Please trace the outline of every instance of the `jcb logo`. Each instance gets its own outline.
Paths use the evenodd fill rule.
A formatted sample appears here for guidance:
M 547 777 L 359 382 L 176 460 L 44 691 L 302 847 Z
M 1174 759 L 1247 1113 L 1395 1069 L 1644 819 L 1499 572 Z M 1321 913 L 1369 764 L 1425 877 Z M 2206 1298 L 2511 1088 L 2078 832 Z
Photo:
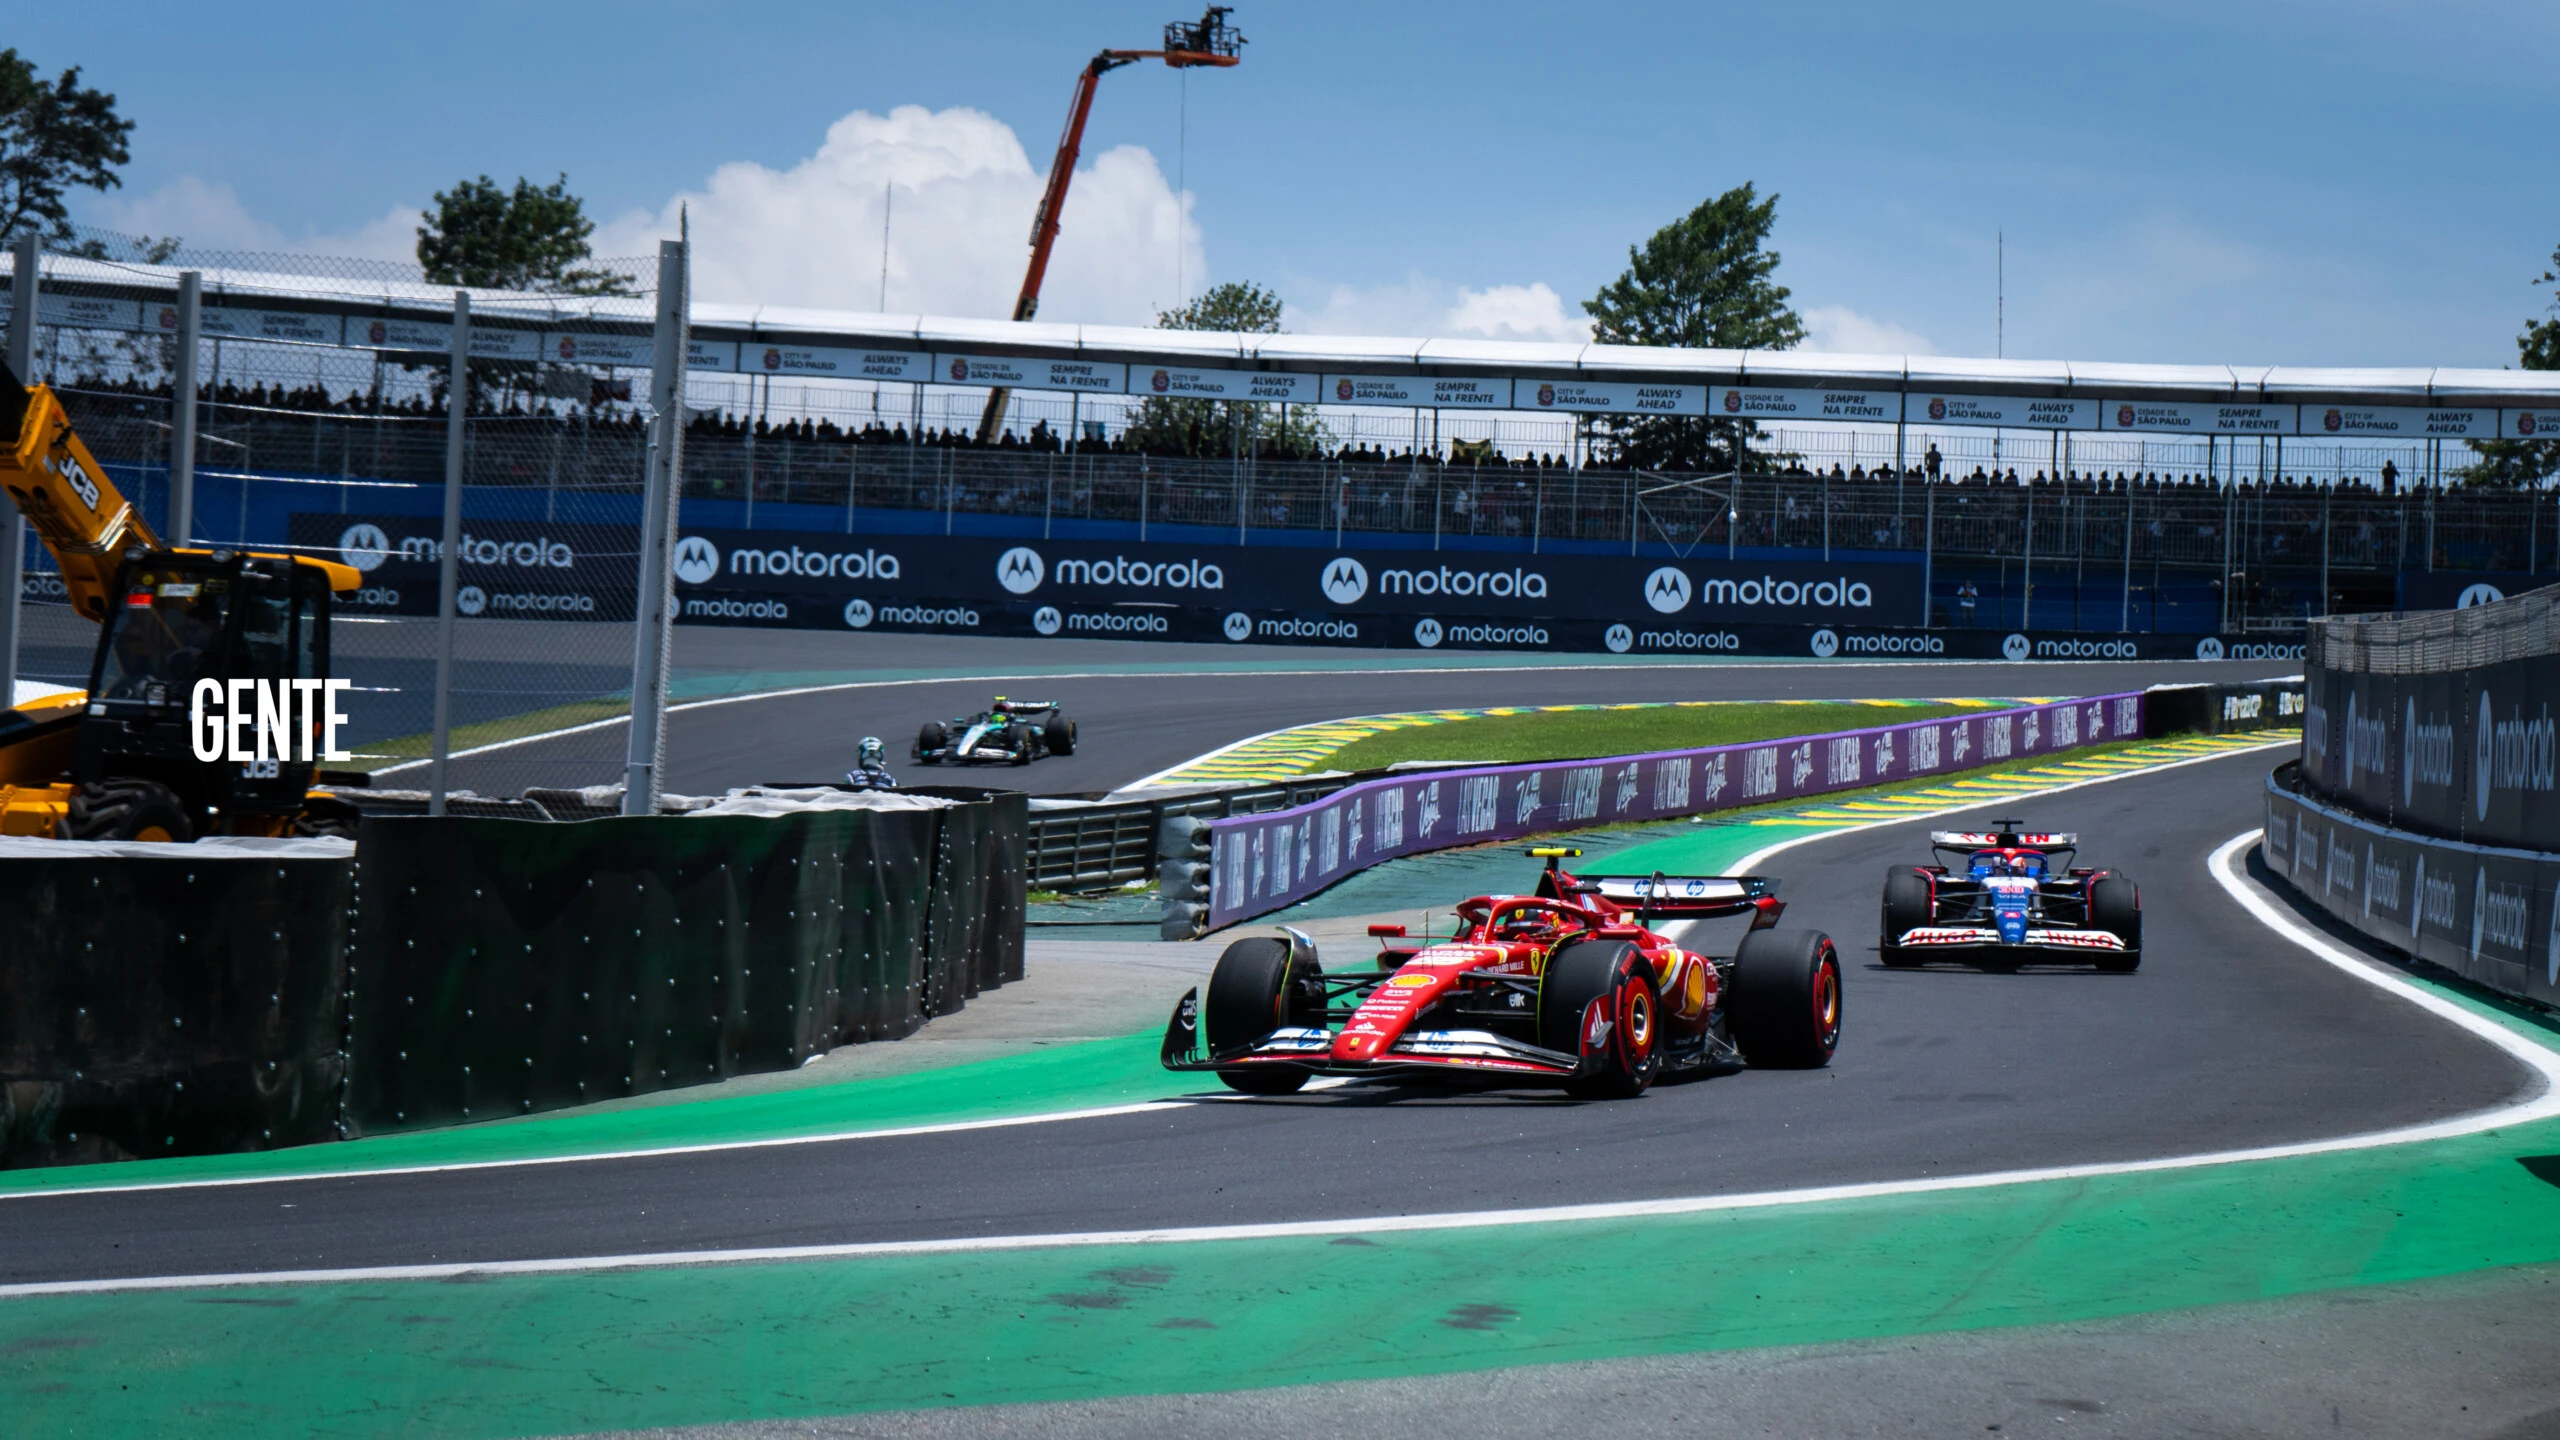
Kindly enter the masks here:
M 95 483 L 91 481 L 67 450 L 58 450 L 48 457 L 52 469 L 81 499 L 86 507 L 94 514 L 100 506 L 101 497 Z

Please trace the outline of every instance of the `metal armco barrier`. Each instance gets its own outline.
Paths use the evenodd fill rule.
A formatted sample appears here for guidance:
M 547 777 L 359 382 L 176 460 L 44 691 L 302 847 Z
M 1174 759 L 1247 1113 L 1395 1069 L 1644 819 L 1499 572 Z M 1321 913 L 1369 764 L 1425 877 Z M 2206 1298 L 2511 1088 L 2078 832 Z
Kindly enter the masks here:
M 2356 618 L 2318 621 L 2311 636 L 2301 782 L 2305 793 L 2405 832 L 2490 846 L 2560 853 L 2560 675 L 2560 587 L 2482 606 L 2401 620 Z
M 1184 791 L 1160 799 L 1082 804 L 1052 803 L 1028 813 L 1028 876 L 1032 888 L 1065 890 L 1096 889 L 1154 876 L 1158 866 L 1157 838 L 1165 817 L 1221 818 L 1288 808 L 1330 795 L 1363 776 L 1333 775 L 1299 780 Z M 923 787 L 907 793 L 945 793 L 945 787 Z
M 0 842 L 0 1167 L 270 1148 L 337 1138 L 345 1064 L 343 989 L 352 863 L 342 842 L 301 841 L 91 846 L 15 839 Z
M 485 818 L 367 818 L 352 860 L 342 842 L 223 842 L 170 847 L 0 843 L 0 1167 L 255 1149 L 533 1111 L 791 1066 L 834 1044 L 897 1038 L 1022 974 L 1024 797 L 998 794 L 922 809 L 614 818 L 570 825 Z
M 1592 760 L 1451 770 L 1362 781 L 1321 800 L 1275 813 L 1214 821 L 1209 929 L 1220 928 L 1293 903 L 1369 865 L 1404 855 L 1589 826 L 1661 819 L 1800 798 L 2054 753 L 2145 734 L 2143 693 L 2122 694 L 1807 737 Z
M 2290 762 L 2274 771 L 2267 784 L 2265 829 L 2261 844 L 2264 864 L 2326 913 L 2370 939 L 2443 967 L 2477 984 L 2545 1004 L 2560 1004 L 2560 854 L 2478 845 L 2409 833 L 2375 822 L 2304 793 L 2300 765 Z

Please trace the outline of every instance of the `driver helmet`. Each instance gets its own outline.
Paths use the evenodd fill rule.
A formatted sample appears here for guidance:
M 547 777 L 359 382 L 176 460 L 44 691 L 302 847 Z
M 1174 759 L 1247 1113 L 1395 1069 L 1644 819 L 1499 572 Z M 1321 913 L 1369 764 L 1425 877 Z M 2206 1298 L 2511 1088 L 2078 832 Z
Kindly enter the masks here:
M 875 736 L 863 736 L 858 745 L 858 764 L 866 769 L 881 768 L 885 763 L 885 748 L 881 740 Z

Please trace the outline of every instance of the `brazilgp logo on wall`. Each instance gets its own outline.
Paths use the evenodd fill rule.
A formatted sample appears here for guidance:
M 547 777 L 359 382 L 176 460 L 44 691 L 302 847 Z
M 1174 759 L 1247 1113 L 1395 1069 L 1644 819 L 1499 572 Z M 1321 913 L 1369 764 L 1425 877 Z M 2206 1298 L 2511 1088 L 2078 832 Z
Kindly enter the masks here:
M 2005 637 L 2002 643 L 2002 654 L 2005 659 L 2013 662 L 2024 661 L 2030 658 L 2032 651 L 2032 645 L 2028 637 L 2021 633 L 2013 632 Z
M 1365 567 L 1357 560 L 1347 556 L 1336 558 L 1324 567 L 1320 582 L 1322 590 L 1328 601 L 1337 605 L 1350 605 L 1364 598 L 1369 586 L 1369 577 Z
M 1814 632 L 1810 639 L 1811 654 L 1819 658 L 1830 658 L 1837 654 L 1839 646 L 1839 639 L 1836 633 L 1827 627 Z

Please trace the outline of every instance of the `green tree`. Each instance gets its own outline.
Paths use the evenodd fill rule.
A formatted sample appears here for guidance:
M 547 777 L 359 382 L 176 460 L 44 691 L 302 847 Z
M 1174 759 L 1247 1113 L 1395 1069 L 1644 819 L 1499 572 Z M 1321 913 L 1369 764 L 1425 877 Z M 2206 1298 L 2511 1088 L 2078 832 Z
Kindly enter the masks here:
M 434 195 L 434 209 L 417 231 L 416 255 L 430 283 L 492 289 L 541 290 L 588 294 L 627 293 L 628 281 L 612 272 L 578 265 L 592 256 L 589 241 L 595 225 L 584 215 L 583 200 L 567 191 L 565 173 L 545 188 L 520 177 L 511 193 L 500 188 L 486 174 Z
M 0 236 L 11 236 L 27 228 L 39 229 L 51 240 L 67 243 L 73 238 L 64 197 L 69 189 L 83 187 L 102 192 L 121 185 L 116 169 L 131 159 L 127 142 L 135 124 L 117 115 L 113 94 L 80 86 L 78 66 L 66 70 L 50 83 L 40 78 L 33 63 L 11 48 L 0 50 Z
M 1260 403 L 1149 396 L 1126 433 L 1130 444 L 1148 452 L 1202 456 L 1234 454 L 1265 445 L 1285 456 L 1317 455 L 1330 446 L 1330 433 L 1311 407 L 1300 407 L 1283 417 L 1281 407 Z M 1184 306 L 1158 313 L 1157 328 L 1279 334 L 1284 304 L 1277 294 L 1251 282 L 1229 282 L 1211 288 Z
M 2462 472 L 2466 483 L 2485 487 L 2516 488 L 2535 484 L 2560 473 L 2560 440 L 2497 440 L 2474 443 L 2479 458 Z M 2545 318 L 2529 322 L 2516 340 L 2521 369 L 2543 371 L 2560 370 L 2560 291 L 2556 291 Z M 2560 284 L 2560 247 L 2555 247 L 2549 268 L 2533 284 Z
M 1787 303 L 1790 292 L 1773 279 L 1781 256 L 1764 247 L 1774 225 L 1777 195 L 1761 200 L 1748 182 L 1704 202 L 1629 251 L 1629 268 L 1583 305 L 1594 322 L 1594 340 L 1609 344 L 1741 349 L 1789 349 L 1807 334 L 1801 319 Z M 1619 462 L 1650 469 L 1731 470 L 1738 441 L 1758 432 L 1752 422 L 1684 417 L 1613 417 L 1598 423 L 1594 439 Z M 1752 468 L 1766 468 L 1776 456 L 1751 455 Z

